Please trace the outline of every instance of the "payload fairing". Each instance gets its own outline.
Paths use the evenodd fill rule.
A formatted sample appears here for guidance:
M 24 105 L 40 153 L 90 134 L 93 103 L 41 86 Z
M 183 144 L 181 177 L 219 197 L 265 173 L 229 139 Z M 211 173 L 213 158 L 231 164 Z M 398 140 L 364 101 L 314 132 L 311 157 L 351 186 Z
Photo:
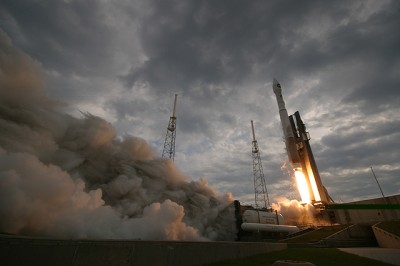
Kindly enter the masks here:
M 309 142 L 309 135 L 298 111 L 294 115 L 288 116 L 282 94 L 282 88 L 278 81 L 274 78 L 273 83 L 273 90 L 276 96 L 285 142 L 287 152 L 290 164 L 295 172 L 297 179 L 304 179 L 303 182 L 298 183 L 299 189 L 302 197 L 302 201 L 309 202 L 315 205 L 333 202 L 322 183 Z M 303 184 L 304 188 L 300 188 L 301 184 Z
M 300 159 L 296 148 L 296 144 L 292 128 L 290 123 L 288 114 L 286 109 L 284 100 L 283 99 L 281 86 L 278 81 L 275 79 L 273 81 L 273 90 L 276 96 L 277 101 L 279 110 L 280 120 L 281 118 L 282 128 L 283 132 L 288 156 L 291 163 L 291 164 L 295 164 L 300 163 Z

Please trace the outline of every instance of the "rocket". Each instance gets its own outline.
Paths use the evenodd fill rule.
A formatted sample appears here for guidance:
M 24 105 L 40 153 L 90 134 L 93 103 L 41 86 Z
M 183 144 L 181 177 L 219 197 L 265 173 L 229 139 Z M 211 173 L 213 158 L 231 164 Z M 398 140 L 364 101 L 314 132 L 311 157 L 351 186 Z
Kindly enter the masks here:
M 284 139 L 289 160 L 293 168 L 299 167 L 300 160 L 299 155 L 297 151 L 296 145 L 296 141 L 294 136 L 292 127 L 290 123 L 288 114 L 285 105 L 282 94 L 282 90 L 281 86 L 278 81 L 274 77 L 273 84 L 273 90 L 276 96 L 277 101 L 278 105 L 280 118 L 282 126 L 283 133 L 284 135 Z
M 304 176 L 304 187 L 303 192 L 307 190 L 307 193 L 301 195 L 304 202 L 305 201 L 310 201 L 314 203 L 323 202 L 333 202 L 322 183 L 312 151 L 309 143 L 310 137 L 302 120 L 298 111 L 294 115 L 288 116 L 282 94 L 282 88 L 278 81 L 274 78 L 273 83 L 273 90 L 276 96 L 283 133 L 287 152 L 290 164 L 295 172 L 296 176 L 301 172 Z

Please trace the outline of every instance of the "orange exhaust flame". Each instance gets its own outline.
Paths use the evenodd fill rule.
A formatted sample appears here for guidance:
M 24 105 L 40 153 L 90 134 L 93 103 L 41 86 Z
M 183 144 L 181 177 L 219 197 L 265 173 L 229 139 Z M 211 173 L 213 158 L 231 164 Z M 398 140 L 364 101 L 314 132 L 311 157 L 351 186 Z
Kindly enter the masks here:
M 310 198 L 310 194 L 309 192 L 307 183 L 305 177 L 303 173 L 300 169 L 296 169 L 295 171 L 295 175 L 298 189 L 303 203 L 309 203 L 311 202 Z

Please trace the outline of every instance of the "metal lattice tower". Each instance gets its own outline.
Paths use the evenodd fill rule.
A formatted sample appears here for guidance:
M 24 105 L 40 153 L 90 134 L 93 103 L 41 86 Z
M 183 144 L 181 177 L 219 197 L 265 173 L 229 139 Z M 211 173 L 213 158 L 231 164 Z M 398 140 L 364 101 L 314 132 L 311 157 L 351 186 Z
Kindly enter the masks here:
M 253 169 L 254 180 L 255 198 L 255 207 L 258 208 L 269 208 L 270 204 L 264 176 L 263 170 L 261 162 L 260 153 L 258 148 L 258 144 L 256 139 L 254 129 L 253 122 L 251 119 L 251 124 L 253 137 L 252 146 Z
M 174 160 L 175 154 L 175 149 L 176 129 L 176 117 L 175 115 L 177 98 L 178 94 L 175 94 L 175 97 L 173 110 L 173 114 L 170 118 L 168 126 L 163 150 L 162 155 L 163 159 L 165 157 L 171 158 L 170 159 Z

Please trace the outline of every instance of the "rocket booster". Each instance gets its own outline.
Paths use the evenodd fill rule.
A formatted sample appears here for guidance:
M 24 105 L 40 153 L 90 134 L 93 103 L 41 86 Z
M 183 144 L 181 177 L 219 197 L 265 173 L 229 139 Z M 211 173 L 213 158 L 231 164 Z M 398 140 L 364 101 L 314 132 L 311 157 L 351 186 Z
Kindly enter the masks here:
M 320 202 L 332 202 L 332 201 L 322 184 L 317 167 L 311 149 L 309 142 L 309 137 L 304 124 L 298 111 L 289 118 L 282 95 L 282 88 L 278 81 L 274 78 L 273 83 L 273 90 L 276 95 L 285 143 L 290 164 L 295 172 L 302 172 L 304 176 L 305 186 L 300 192 L 305 190 L 308 192 L 303 196 L 309 196 L 309 198 L 302 196 L 303 201 Z
M 273 84 L 273 90 L 276 96 L 277 101 L 278 105 L 280 118 L 282 126 L 286 148 L 288 154 L 289 160 L 293 168 L 296 168 L 300 161 L 300 160 L 296 145 L 296 141 L 293 133 L 293 129 L 290 123 L 288 114 L 285 105 L 282 94 L 282 90 L 281 86 L 278 81 L 274 77 Z

